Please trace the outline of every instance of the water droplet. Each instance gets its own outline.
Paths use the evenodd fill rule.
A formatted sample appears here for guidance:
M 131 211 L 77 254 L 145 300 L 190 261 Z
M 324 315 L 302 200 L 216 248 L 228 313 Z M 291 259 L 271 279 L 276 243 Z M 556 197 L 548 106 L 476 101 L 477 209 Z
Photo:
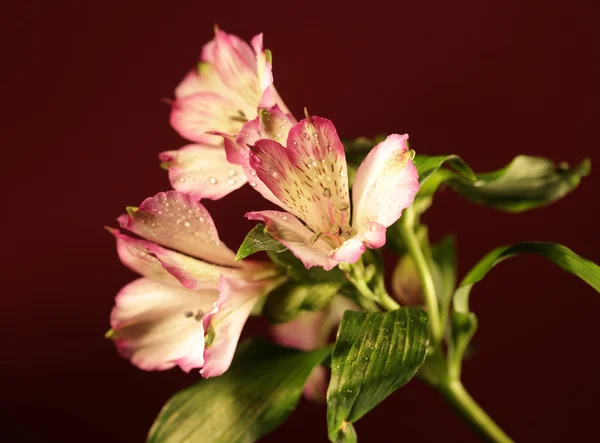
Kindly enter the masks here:
M 250 181 L 249 184 L 251 187 L 255 187 L 257 185 L 256 182 L 252 181 Z
M 200 217 L 199 220 L 201 223 L 205 223 L 203 222 L 205 221 L 203 217 Z
M 399 150 L 393 150 L 393 155 L 398 155 L 399 154 Z
M 304 138 L 308 140 L 309 138 L 310 140 L 310 135 L 308 133 L 304 133 L 302 134 Z
M 274 171 L 272 174 L 273 179 L 274 178 L 277 178 L 278 175 L 277 172 Z
M 297 143 L 294 139 L 292 142 L 293 146 L 297 146 Z
M 252 169 L 251 174 L 252 176 L 256 176 L 256 172 L 253 170 Z
M 287 216 L 285 215 L 283 215 L 283 220 L 287 220 Z
M 313 135 L 315 138 L 318 138 L 318 133 L 314 132 Z
M 190 227 L 190 223 L 186 221 L 184 224 L 184 226 L 189 228 Z
M 331 153 L 333 150 L 331 146 L 329 144 L 327 147 L 327 151 Z
M 232 179 L 228 179 L 227 183 L 230 185 L 234 185 L 236 184 L 236 180 Z
M 347 176 L 346 172 L 342 171 L 341 173 L 340 171 L 340 177 L 342 178 L 346 178 Z
M 186 181 L 184 177 L 180 177 L 179 180 L 180 183 L 184 183 Z
M 232 169 L 231 168 L 228 172 L 228 174 L 231 178 L 232 177 L 236 175 L 236 171 Z
M 277 133 L 276 136 L 276 138 L 280 139 L 282 136 L 282 134 L 281 133 Z
M 209 182 L 212 184 L 216 184 L 217 182 L 217 180 L 213 177 L 209 177 Z

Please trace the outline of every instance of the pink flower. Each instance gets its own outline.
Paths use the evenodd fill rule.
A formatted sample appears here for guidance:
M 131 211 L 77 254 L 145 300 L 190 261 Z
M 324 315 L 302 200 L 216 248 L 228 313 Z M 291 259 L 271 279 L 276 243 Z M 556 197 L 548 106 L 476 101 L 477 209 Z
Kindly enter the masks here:
M 264 293 L 273 286 L 277 271 L 272 264 L 254 262 L 241 265 L 234 260 L 235 254 L 220 241 L 212 219 L 206 209 L 192 197 L 175 191 L 171 191 L 146 199 L 138 209 L 131 209 L 119 218 L 120 227 L 142 238 L 136 238 L 117 230 L 111 230 L 117 241 L 117 251 L 122 262 L 143 277 L 125 286 L 118 294 L 111 315 L 111 335 L 120 353 L 143 370 L 165 370 L 177 365 L 187 373 L 194 368 L 203 368 L 202 375 L 208 377 L 219 375 L 228 369 L 242 329 L 255 304 Z
M 171 183 L 176 190 L 192 194 L 197 198 L 218 199 L 242 186 L 246 181 L 242 168 L 228 162 L 221 138 L 213 133 L 237 135 L 245 122 L 256 118 L 258 107 L 271 107 L 277 104 L 285 113 L 289 112 L 274 87 L 270 52 L 263 50 L 262 34 L 255 36 L 250 45 L 235 36 L 216 29 L 214 39 L 204 46 L 198 68 L 191 71 L 177 87 L 171 115 L 171 123 L 174 129 L 184 137 L 194 142 L 179 150 L 160 153 L 160 158 L 168 169 Z
M 235 144 L 231 139 L 225 142 L 228 155 L 237 149 L 239 161 L 245 157 L 242 146 L 249 146 L 248 161 L 243 165 L 247 176 L 255 177 L 255 189 L 288 212 L 271 211 L 249 212 L 245 217 L 265 222 L 269 233 L 292 251 L 308 268 L 317 265 L 329 270 L 342 262 L 355 263 L 367 247 L 378 248 L 385 244 L 386 228 L 398 220 L 403 210 L 411 204 L 419 188 L 418 175 L 407 146 L 408 135 L 392 135 L 372 149 L 359 167 L 353 184 L 351 209 L 344 148 L 331 121 L 317 116 L 300 121 L 284 133 L 266 130 L 259 118 L 245 125 Z M 276 108 L 269 114 L 270 122 L 282 120 L 286 116 Z M 247 140 L 254 140 L 258 131 L 263 137 L 251 144 Z M 285 125 L 271 124 L 272 128 L 286 129 Z M 285 137 L 287 149 L 280 143 Z

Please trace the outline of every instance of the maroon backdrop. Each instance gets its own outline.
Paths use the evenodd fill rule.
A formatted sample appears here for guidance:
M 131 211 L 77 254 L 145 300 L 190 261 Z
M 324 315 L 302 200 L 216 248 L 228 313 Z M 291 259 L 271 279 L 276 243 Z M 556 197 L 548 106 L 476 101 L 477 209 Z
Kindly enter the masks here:
M 172 393 L 199 378 L 197 374 L 141 372 L 116 355 L 111 343 L 103 338 L 115 292 L 135 276 L 118 263 L 113 241 L 101 226 L 112 224 L 124 208 L 169 187 L 166 173 L 158 167 L 157 153 L 184 144 L 168 124 L 169 107 L 160 100 L 171 96 L 174 87 L 195 61 L 203 43 L 211 39 L 213 23 L 247 39 L 262 30 L 267 47 L 273 50 L 276 83 L 287 104 L 298 117 L 306 105 L 312 114 L 331 118 L 344 138 L 383 132 L 409 132 L 413 148 L 420 154 L 459 153 L 477 172 L 500 168 L 518 153 L 537 154 L 574 163 L 595 154 L 598 127 L 597 44 L 600 38 L 591 2 L 453 1 L 339 3 L 264 1 L 241 2 L 161 1 L 64 2 L 16 2 L 4 7 L 2 33 L 2 222 L 2 282 L 1 441 L 141 442 L 158 411 Z M 522 257 L 501 265 L 472 293 L 472 306 L 480 320 L 474 358 L 464 365 L 464 385 L 516 441 L 590 441 L 598 437 L 596 400 L 600 394 L 597 319 L 600 297 L 589 287 L 540 258 Z M 439 193 L 434 207 L 425 217 L 435 240 L 450 231 L 457 233 L 461 276 L 492 247 L 523 240 L 550 240 L 564 243 L 582 255 L 600 263 L 597 210 L 599 174 L 586 178 L 574 194 L 550 207 L 514 216 L 471 205 L 449 191 Z M 356 426 L 362 442 L 478 441 L 437 395 L 415 380 L 386 400 Z M 263 209 L 261 199 L 248 187 L 220 201 L 207 203 L 226 242 L 234 249 L 253 224 L 242 218 L 246 210 Z M 326 441 L 324 408 L 303 402 L 290 419 L 264 441 Z M 255 320 L 250 329 L 264 334 L 264 324 Z

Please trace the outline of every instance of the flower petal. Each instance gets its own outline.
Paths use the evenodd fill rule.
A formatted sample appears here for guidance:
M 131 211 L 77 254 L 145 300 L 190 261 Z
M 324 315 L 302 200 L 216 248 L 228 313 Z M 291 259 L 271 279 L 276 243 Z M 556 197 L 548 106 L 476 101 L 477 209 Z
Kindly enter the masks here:
M 316 233 L 331 232 L 332 227 L 349 225 L 349 202 L 347 172 L 343 146 L 332 123 L 328 120 L 314 116 L 310 121 L 306 119 L 295 125 L 289 132 L 286 149 L 275 141 L 262 139 L 251 148 L 250 163 L 261 180 L 283 204 L 282 207 L 306 222 Z
M 366 248 L 365 243 L 362 236 L 353 236 L 347 240 L 339 247 L 332 253 L 332 258 L 340 262 L 351 263 L 355 263 L 361 256 L 364 252 Z
M 178 191 L 190 194 L 199 199 L 219 199 L 242 186 L 247 181 L 243 170 L 240 166 L 230 164 L 227 160 L 225 152 L 222 148 L 195 144 L 189 144 L 178 150 L 162 152 L 159 156 L 161 160 L 168 168 L 171 185 Z
M 128 267 L 134 271 L 157 282 L 193 290 L 217 288 L 222 274 L 227 277 L 242 279 L 250 281 L 273 277 L 277 272 L 275 265 L 267 262 L 255 262 L 247 260 L 243 262 L 244 268 L 233 268 L 211 264 L 162 247 L 152 242 L 133 238 L 114 229 L 109 231 L 117 238 L 117 250 L 122 262 Z
M 146 278 L 141 278 L 125 286 L 116 297 L 115 306 L 111 313 L 111 325 L 114 332 L 112 337 L 120 353 L 138 367 L 145 370 L 166 370 L 178 365 L 186 372 L 203 365 L 204 331 L 202 316 L 210 309 L 219 294 L 215 289 L 202 291 L 191 291 L 161 284 Z
M 249 157 L 251 153 L 249 147 L 261 139 L 282 140 L 287 139 L 288 133 L 295 121 L 292 116 L 286 114 L 276 105 L 269 109 L 260 109 L 258 117 L 244 124 L 237 138 L 232 137 L 225 134 L 220 134 L 224 139 L 224 144 L 228 161 L 242 167 L 251 186 L 265 198 L 278 206 L 282 206 L 282 202 L 267 188 L 257 175 L 255 171 L 250 164 Z
M 195 200 L 192 196 L 174 191 L 162 192 L 145 200 L 141 205 L 138 210 L 130 211 L 129 214 L 120 216 L 118 220 L 121 227 L 149 240 L 176 251 L 217 264 L 239 267 L 241 265 L 235 262 L 235 253 L 220 241 L 213 220 L 204 206 Z
M 408 149 L 407 143 L 408 135 L 393 134 L 373 148 L 359 167 L 353 184 L 353 226 L 356 232 L 363 232 L 370 229 L 370 223 L 375 222 L 387 228 L 401 216 L 403 210 L 411 205 L 419 188 L 417 171 L 411 160 L 411 153 Z
M 204 319 L 204 327 L 206 331 L 206 348 L 204 354 L 205 362 L 201 373 L 204 378 L 214 377 L 222 374 L 229 368 L 243 327 L 247 319 L 258 300 L 264 293 L 265 289 L 271 282 L 260 282 L 250 283 L 239 280 L 222 277 L 219 287 L 219 298 L 214 308 Z
M 116 229 L 109 228 L 109 232 L 116 238 L 117 246 L 117 252 L 122 263 L 135 272 L 154 281 L 174 286 L 181 286 L 176 278 L 166 270 L 158 259 L 147 251 L 147 245 L 152 243 L 144 240 L 135 239 L 127 235 L 121 233 Z
M 301 260 L 306 268 L 314 266 L 321 266 L 326 270 L 330 270 L 338 264 L 337 260 L 330 257 L 334 249 L 322 238 L 314 239 L 314 233 L 304 225 L 295 217 L 291 214 L 277 211 L 261 211 L 259 212 L 250 212 L 246 214 L 246 218 L 253 220 L 259 220 L 265 222 L 268 233 L 287 247 L 297 258 Z
M 198 143 L 219 146 L 221 140 L 216 136 L 208 133 L 214 131 L 237 134 L 244 122 L 256 115 L 255 109 L 248 116 L 241 111 L 238 103 L 234 100 L 216 92 L 208 92 L 204 91 L 180 98 L 173 102 L 170 118 L 170 122 L 173 128 L 183 137 Z

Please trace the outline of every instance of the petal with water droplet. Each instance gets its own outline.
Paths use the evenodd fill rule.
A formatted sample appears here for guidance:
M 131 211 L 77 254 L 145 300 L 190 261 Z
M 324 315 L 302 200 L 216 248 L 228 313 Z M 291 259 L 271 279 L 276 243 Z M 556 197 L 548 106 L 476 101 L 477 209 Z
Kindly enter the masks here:
M 235 262 L 235 253 L 228 248 L 219 238 L 213 220 L 205 207 L 194 199 L 191 195 L 173 191 L 162 192 L 145 200 L 136 211 L 120 216 L 118 220 L 122 228 L 170 249 L 216 264 L 238 267 L 241 265 Z
M 332 227 L 347 225 L 349 221 L 349 201 L 346 162 L 342 144 L 332 123 L 326 119 L 315 117 L 309 121 L 305 119 L 294 126 L 290 131 L 287 142 L 287 149 L 277 142 L 264 139 L 260 140 L 251 148 L 250 163 L 257 175 L 282 203 L 282 207 L 295 215 L 305 222 L 316 232 L 330 232 Z
M 159 157 L 169 171 L 169 178 L 174 189 L 181 192 L 188 193 L 199 199 L 219 199 L 242 186 L 247 182 L 242 168 L 227 161 L 225 151 L 221 148 L 197 144 L 189 144 L 179 150 L 162 152 Z

